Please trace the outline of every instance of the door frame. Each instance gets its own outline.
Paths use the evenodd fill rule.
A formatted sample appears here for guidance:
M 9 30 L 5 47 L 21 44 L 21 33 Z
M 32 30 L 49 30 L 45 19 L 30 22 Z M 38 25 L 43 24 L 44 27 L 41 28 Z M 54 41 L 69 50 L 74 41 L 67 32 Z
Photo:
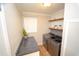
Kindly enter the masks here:
M 0 4 L 0 9 L 1 7 L 0 14 L 0 26 L 1 24 L 0 29 L 3 29 L 1 30 L 2 34 L 1 35 L 2 39 L 0 39 L 4 41 L 5 42 L 1 44 L 4 44 L 5 50 L 6 53 L 3 55 L 10 56 L 11 56 L 11 49 L 9 40 L 8 35 L 6 23 L 6 19 L 5 14 L 4 4 Z M 3 49 L 4 49 L 4 48 L 3 47 Z M 4 51 L 3 50 L 3 52 L 4 52 Z

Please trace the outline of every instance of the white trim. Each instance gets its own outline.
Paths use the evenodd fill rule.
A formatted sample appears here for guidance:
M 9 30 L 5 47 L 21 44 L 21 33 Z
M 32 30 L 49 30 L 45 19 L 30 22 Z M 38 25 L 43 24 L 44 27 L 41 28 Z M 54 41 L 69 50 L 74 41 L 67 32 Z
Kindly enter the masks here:
M 11 55 L 11 50 L 9 41 L 7 29 L 6 22 L 5 13 L 4 4 L 1 4 L 2 13 L 1 18 L 1 22 L 3 34 L 5 44 L 7 55 L 11 56 L 9 55 Z
M 78 0 L 1 0 L 0 3 L 16 3 L 14 2 L 19 3 L 78 3 Z
M 66 39 L 67 31 L 66 32 L 67 28 L 67 24 L 66 26 L 67 22 L 66 24 L 65 14 L 66 10 L 65 12 L 66 8 L 66 4 L 64 9 L 65 13 L 64 11 L 64 16 L 63 29 L 62 39 L 61 48 L 61 56 L 64 56 L 65 52 L 65 48 L 66 44 L 64 43 L 66 43 Z
M 64 56 L 66 51 L 65 49 L 66 49 L 67 42 L 67 38 L 68 28 L 69 22 L 65 22 L 64 20 L 63 30 L 62 41 L 61 51 L 61 55 Z

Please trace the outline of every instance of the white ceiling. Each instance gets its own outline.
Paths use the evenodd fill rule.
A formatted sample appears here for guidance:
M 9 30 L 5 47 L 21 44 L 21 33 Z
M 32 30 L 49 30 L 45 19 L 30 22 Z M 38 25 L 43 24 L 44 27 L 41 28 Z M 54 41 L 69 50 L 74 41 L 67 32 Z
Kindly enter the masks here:
M 16 4 L 16 5 L 19 11 L 23 13 L 24 12 L 31 12 L 40 13 L 47 14 L 51 14 L 59 10 L 64 9 L 64 3 L 52 3 L 50 7 L 46 7 L 42 6 L 42 3 L 20 3 Z

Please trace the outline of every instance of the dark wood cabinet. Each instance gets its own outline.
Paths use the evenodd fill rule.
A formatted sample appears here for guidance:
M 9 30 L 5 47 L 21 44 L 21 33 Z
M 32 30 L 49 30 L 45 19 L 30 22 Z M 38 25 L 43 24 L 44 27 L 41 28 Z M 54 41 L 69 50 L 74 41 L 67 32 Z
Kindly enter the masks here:
M 48 40 L 48 53 L 49 51 L 50 55 L 55 56 L 59 56 L 60 51 L 59 53 L 60 47 L 60 43 L 55 42 L 53 39 L 49 39 L 51 40 Z
M 50 39 L 50 35 L 48 34 L 44 34 L 43 37 L 43 45 L 46 49 L 47 51 L 48 49 L 48 39 Z
M 61 42 L 57 42 L 54 39 L 51 39 L 51 38 L 47 38 L 45 34 L 44 38 L 43 38 L 43 44 L 45 48 L 47 49 L 47 51 L 50 53 L 51 56 L 59 56 L 60 55 L 60 47 L 61 47 Z M 48 35 L 47 36 L 48 36 Z
M 53 50 L 51 46 L 50 39 L 48 42 L 48 52 L 51 54 L 49 55 L 53 55 Z

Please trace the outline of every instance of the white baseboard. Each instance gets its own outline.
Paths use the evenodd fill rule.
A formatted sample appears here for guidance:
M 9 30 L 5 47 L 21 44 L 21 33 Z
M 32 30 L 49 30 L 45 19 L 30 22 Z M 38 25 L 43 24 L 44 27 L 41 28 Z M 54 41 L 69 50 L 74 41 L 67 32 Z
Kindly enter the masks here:
M 40 56 L 40 51 L 38 51 L 36 52 L 24 55 L 22 56 Z

